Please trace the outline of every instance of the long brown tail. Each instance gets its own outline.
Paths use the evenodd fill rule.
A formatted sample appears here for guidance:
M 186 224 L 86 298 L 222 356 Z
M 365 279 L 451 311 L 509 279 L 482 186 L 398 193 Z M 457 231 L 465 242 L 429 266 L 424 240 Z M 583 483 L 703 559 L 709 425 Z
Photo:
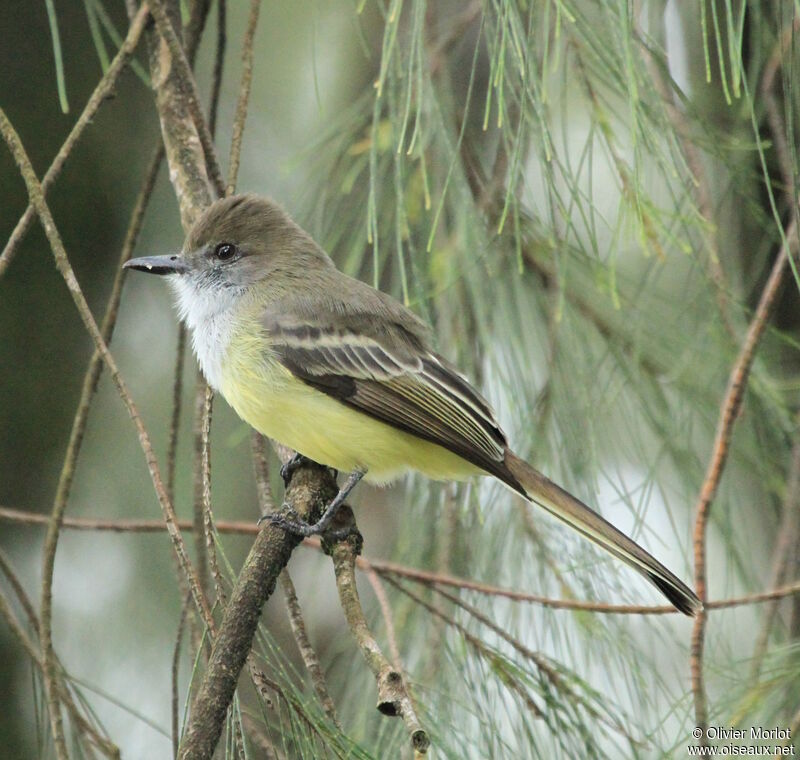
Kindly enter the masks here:
M 506 481 L 508 485 L 517 490 L 521 486 L 527 498 L 567 524 L 577 531 L 632 567 L 653 583 L 678 610 L 686 615 L 693 616 L 702 608 L 702 604 L 694 592 L 665 567 L 624 534 L 584 504 L 544 476 L 507 448 L 504 456 L 506 468 L 516 482 Z

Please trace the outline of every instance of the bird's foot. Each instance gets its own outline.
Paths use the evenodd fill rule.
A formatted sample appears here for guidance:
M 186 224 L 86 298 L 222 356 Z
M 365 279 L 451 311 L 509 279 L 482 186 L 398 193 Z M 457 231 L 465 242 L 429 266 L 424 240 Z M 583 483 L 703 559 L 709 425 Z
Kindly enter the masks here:
M 281 466 L 280 470 L 280 474 L 285 486 L 288 487 L 294 473 L 298 469 L 303 465 L 310 461 L 308 458 L 301 454 L 296 453 L 288 461 Z
M 284 503 L 283 507 L 284 513 L 270 513 L 262 517 L 259 521 L 267 520 L 277 527 L 299 536 L 305 537 L 324 534 L 331 539 L 338 540 L 347 536 L 351 528 L 332 530 L 328 529 L 337 513 L 355 486 L 365 475 L 365 471 L 353 471 L 335 497 L 326 508 L 319 520 L 315 523 L 310 524 L 301 519 L 290 505 Z M 284 515 L 287 511 L 297 519 L 289 519 Z

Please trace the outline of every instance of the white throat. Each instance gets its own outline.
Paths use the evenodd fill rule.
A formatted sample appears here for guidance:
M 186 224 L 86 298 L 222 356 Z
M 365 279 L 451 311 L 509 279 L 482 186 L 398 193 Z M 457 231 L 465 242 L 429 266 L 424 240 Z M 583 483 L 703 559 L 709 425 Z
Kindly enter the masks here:
M 234 331 L 236 307 L 241 298 L 241 292 L 233 288 L 220 288 L 212 291 L 205 288 L 198 288 L 185 276 L 178 275 L 169 277 L 170 284 L 176 294 L 179 316 L 190 331 L 193 349 L 201 369 L 208 382 L 215 391 L 220 391 L 222 380 L 222 368 Z

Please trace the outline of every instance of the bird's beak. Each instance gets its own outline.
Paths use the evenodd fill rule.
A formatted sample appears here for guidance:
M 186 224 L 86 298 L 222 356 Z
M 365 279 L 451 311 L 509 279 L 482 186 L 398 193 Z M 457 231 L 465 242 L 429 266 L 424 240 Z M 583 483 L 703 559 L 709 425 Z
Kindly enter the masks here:
M 175 255 L 168 255 L 164 256 L 151 256 L 132 259 L 128 261 L 124 264 L 124 268 L 137 270 L 159 275 L 180 274 L 184 273 L 189 270 L 187 265 L 181 256 Z

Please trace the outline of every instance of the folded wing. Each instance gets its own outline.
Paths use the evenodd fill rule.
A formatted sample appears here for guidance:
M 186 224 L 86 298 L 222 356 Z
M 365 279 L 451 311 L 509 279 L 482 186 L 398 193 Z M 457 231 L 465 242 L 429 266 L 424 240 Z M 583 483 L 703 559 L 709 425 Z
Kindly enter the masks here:
M 299 379 L 358 411 L 446 448 L 488 472 L 505 471 L 503 463 L 506 440 L 487 402 L 444 360 L 428 349 L 419 338 L 398 324 L 381 323 L 379 330 L 367 320 L 334 316 L 328 321 L 319 318 L 298 320 L 285 316 L 265 315 L 263 322 L 275 357 Z

